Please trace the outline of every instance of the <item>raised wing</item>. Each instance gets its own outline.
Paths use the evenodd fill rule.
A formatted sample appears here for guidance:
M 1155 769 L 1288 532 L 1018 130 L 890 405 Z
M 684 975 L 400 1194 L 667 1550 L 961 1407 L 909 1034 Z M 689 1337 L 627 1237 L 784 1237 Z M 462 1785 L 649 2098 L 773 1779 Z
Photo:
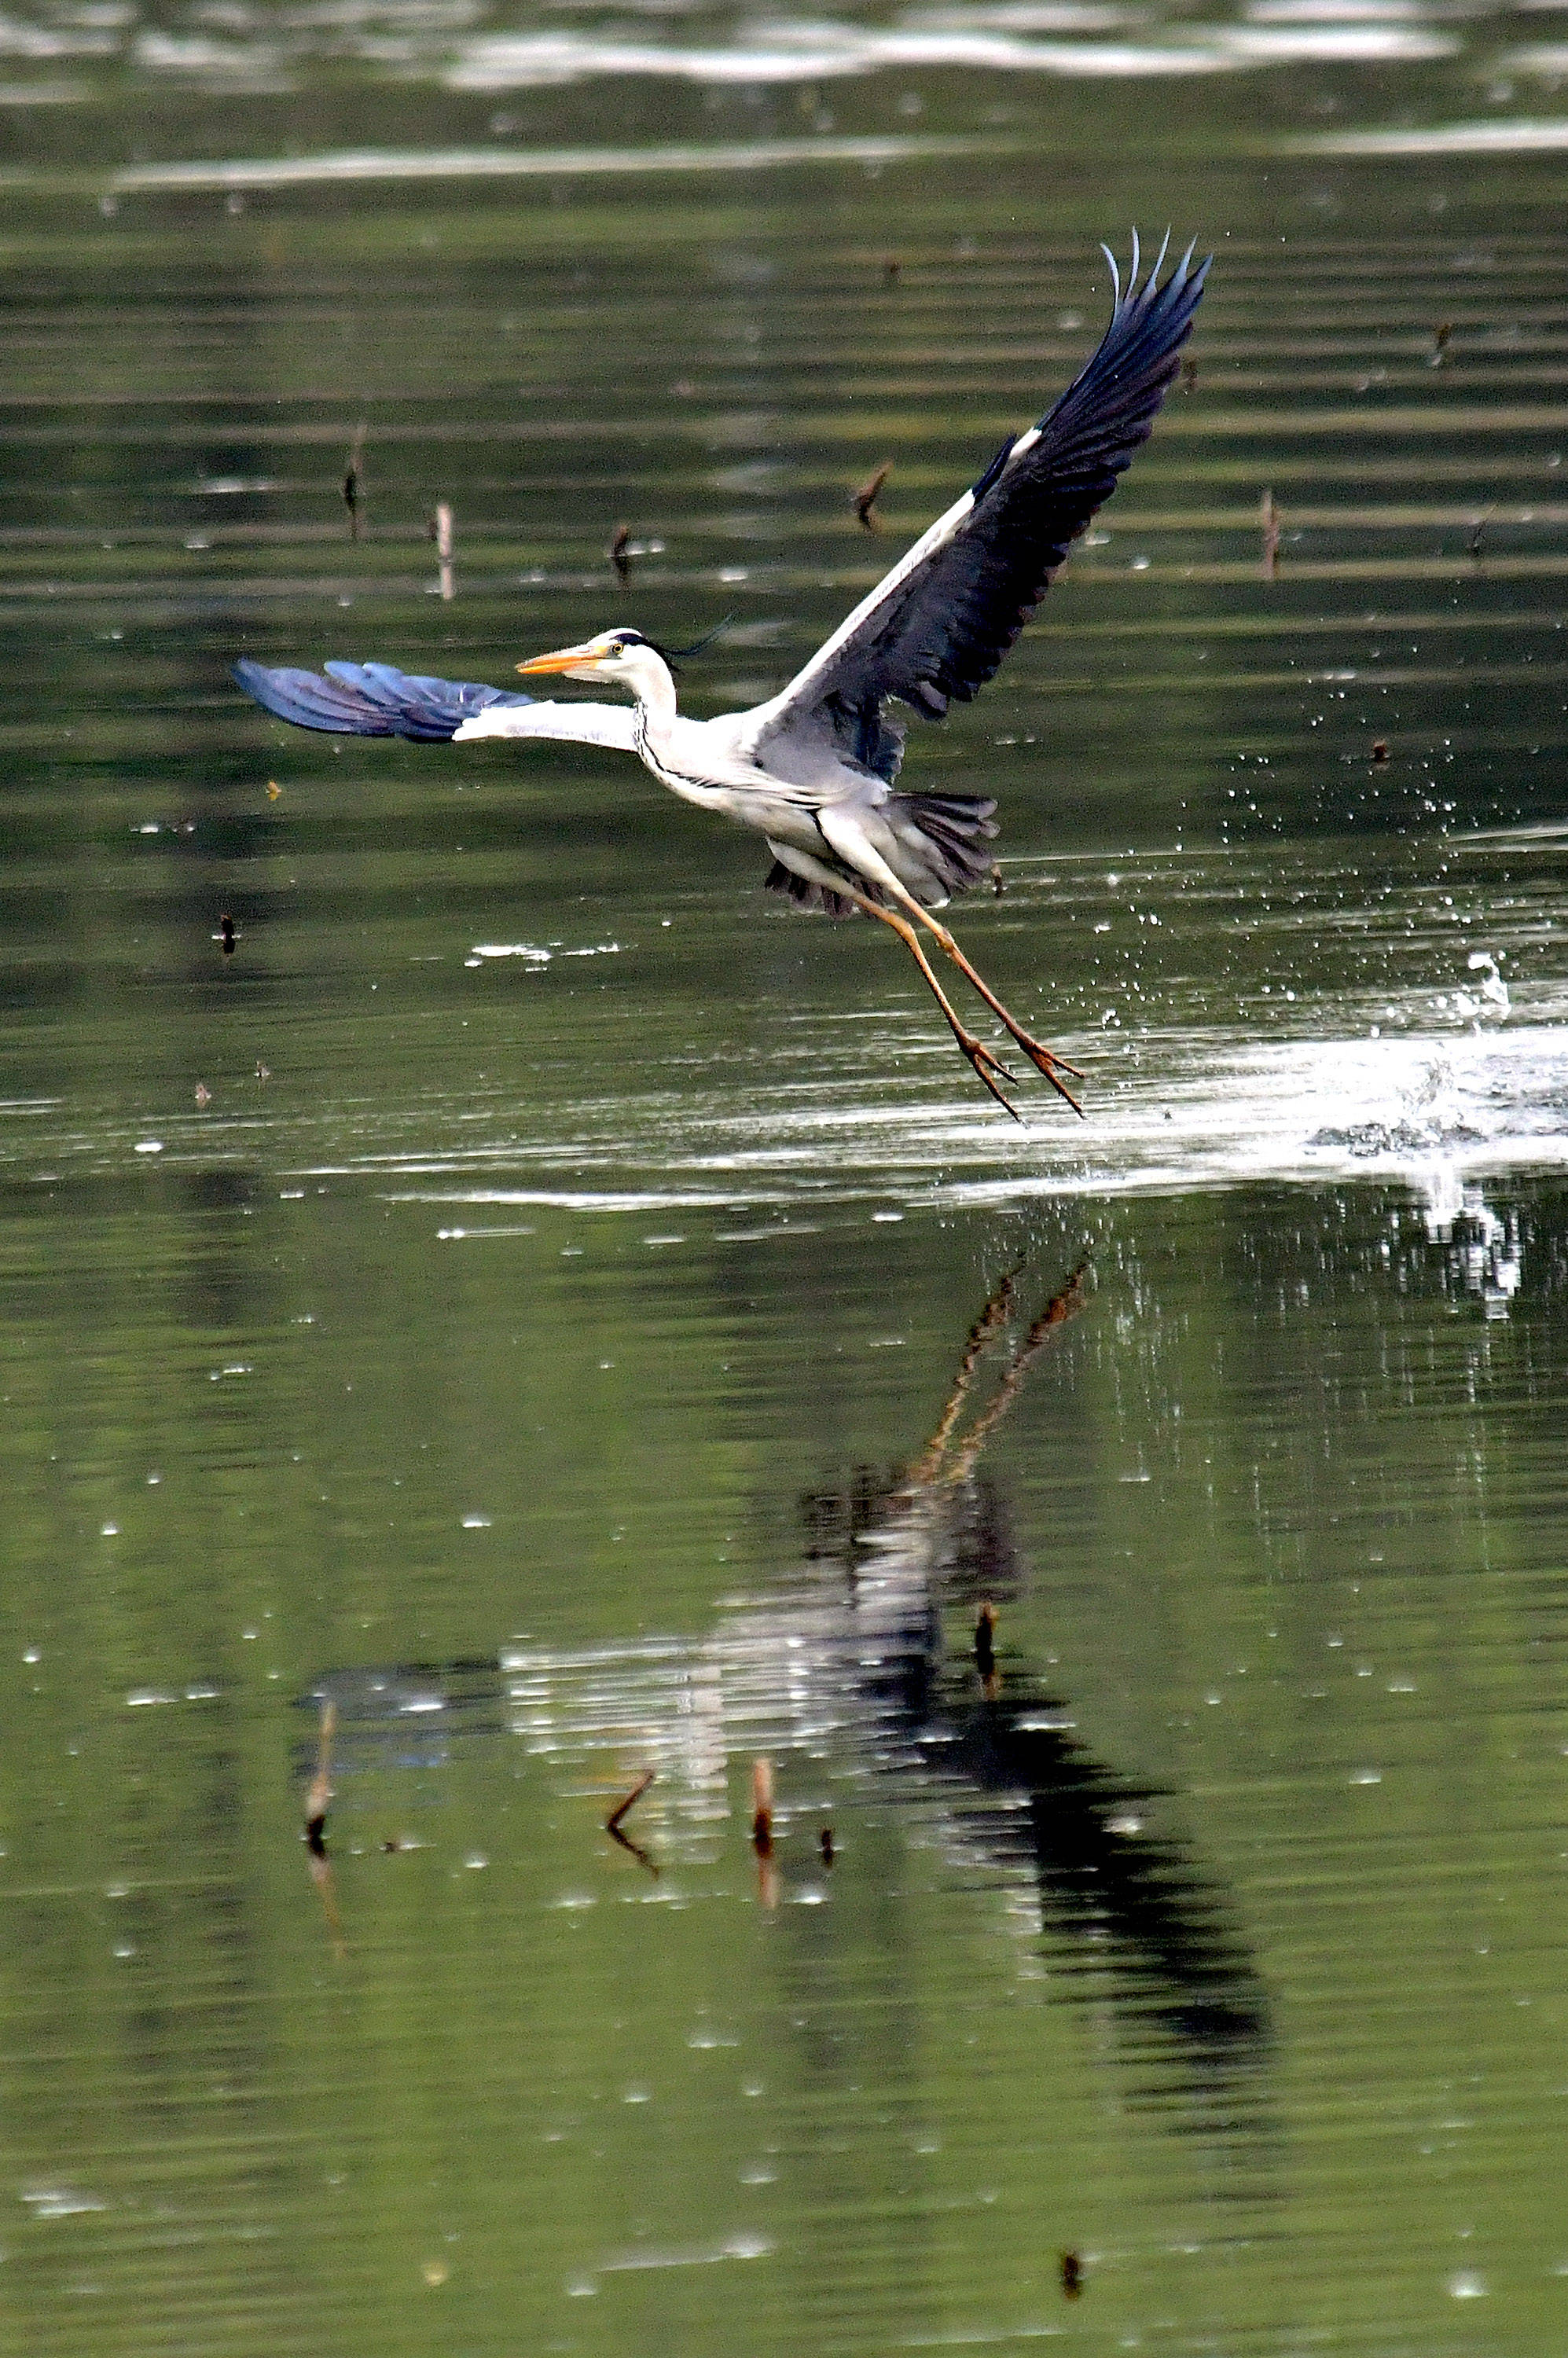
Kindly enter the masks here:
M 982 476 L 925 534 L 852 613 L 780 696 L 758 710 L 752 744 L 776 759 L 781 741 L 796 732 L 808 740 L 830 735 L 838 750 L 891 779 L 902 751 L 903 726 L 881 719 L 883 701 L 896 697 L 926 719 L 941 719 L 952 699 L 969 700 L 992 676 L 1023 628 L 1067 554 L 1144 441 L 1179 364 L 1212 257 L 1193 268 L 1191 248 L 1162 285 L 1164 247 L 1141 287 L 1137 238 L 1125 291 L 1108 249 L 1117 296 L 1101 345 L 1068 390 L 1039 423 L 1007 441 Z
M 635 714 L 632 708 L 588 704 L 557 704 L 484 685 L 403 673 L 388 665 L 329 662 L 323 675 L 295 668 L 273 668 L 244 658 L 233 666 L 234 678 L 268 711 L 292 724 L 329 732 L 437 741 L 486 735 L 550 739 L 633 751 Z

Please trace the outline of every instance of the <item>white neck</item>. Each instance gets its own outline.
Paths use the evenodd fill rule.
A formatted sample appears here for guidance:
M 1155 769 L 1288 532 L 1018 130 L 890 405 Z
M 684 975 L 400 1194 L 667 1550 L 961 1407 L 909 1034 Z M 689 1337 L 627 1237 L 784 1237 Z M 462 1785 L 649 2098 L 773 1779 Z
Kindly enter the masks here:
M 633 688 L 639 705 L 643 708 L 650 738 L 665 739 L 676 716 L 676 692 L 673 677 L 665 661 L 653 647 L 638 647 L 631 659 L 620 667 L 620 674 Z

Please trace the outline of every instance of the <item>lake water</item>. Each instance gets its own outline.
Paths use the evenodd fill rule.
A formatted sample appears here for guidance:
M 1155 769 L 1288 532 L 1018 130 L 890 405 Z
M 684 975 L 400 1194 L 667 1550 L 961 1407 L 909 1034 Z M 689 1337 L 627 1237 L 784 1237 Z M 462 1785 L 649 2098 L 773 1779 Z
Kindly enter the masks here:
M 23 0 L 1 24 L 0 1024 L 0 2342 L 29 2358 L 1010 2350 L 1534 2358 L 1568 2343 L 1564 2210 L 1568 1277 L 1568 183 L 1563 15 L 1395 0 L 850 8 L 807 18 L 701 7 Z M 277 728 L 229 682 L 230 661 L 370 658 L 505 685 L 518 658 L 622 620 L 679 644 L 731 618 L 680 682 L 697 713 L 765 696 L 1092 347 L 1132 223 L 1217 251 L 1187 382 L 997 682 L 911 746 L 906 783 L 998 795 L 1004 894 L 959 906 L 957 932 L 1015 1009 L 1086 1072 L 1083 1123 L 1032 1083 L 1011 1125 L 971 1079 L 897 944 L 763 899 L 764 851 L 586 750 L 342 742 Z M 456 517 L 449 600 L 427 531 L 438 502 Z M 851 494 L 891 461 L 871 537 Z

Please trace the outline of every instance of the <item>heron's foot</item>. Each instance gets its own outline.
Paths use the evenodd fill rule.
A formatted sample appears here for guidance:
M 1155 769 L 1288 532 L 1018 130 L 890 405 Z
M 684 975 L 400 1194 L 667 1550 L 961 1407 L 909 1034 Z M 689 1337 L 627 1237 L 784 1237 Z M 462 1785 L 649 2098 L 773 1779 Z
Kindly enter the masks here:
M 1082 1118 L 1083 1107 L 1061 1076 L 1082 1080 L 1082 1073 L 1028 1033 L 964 954 L 951 934 L 923 910 L 917 912 L 934 933 L 942 949 L 958 967 L 1020 1048 L 1071 1109 Z
M 1030 1035 L 1006 1008 L 988 994 L 988 1001 L 1011 1037 L 1038 1070 L 1073 1109 L 1082 1117 L 1081 1104 L 1061 1076 L 1080 1080 L 1084 1078 L 1082 1072 Z
M 1020 1086 L 1019 1077 L 1003 1065 L 988 1046 L 976 1036 L 955 1025 L 955 1034 L 961 1051 L 979 1079 L 996 1100 L 1011 1118 L 1022 1124 L 1022 1118 L 998 1084 L 1003 1080 L 1014 1088 Z
M 1060 1076 L 1080 1080 L 1084 1077 L 1082 1073 L 1010 1022 L 1007 1027 L 1018 1044 L 1056 1091 L 1080 1118 L 1084 1109 Z

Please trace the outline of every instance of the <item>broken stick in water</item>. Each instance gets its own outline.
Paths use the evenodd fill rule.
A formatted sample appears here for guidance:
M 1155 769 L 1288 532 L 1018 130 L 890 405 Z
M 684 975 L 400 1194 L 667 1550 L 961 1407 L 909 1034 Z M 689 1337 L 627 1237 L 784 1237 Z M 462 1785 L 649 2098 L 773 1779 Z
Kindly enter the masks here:
M 760 1757 L 752 1764 L 752 1795 L 753 1808 L 752 1840 L 759 1857 L 770 1857 L 773 1850 L 773 1778 L 771 1761 Z
M 316 1769 L 307 1794 L 305 1808 L 305 1838 L 311 1878 L 319 1895 L 335 1953 L 341 1957 L 346 1953 L 335 1894 L 332 1869 L 326 1844 L 326 1819 L 333 1790 L 330 1779 L 330 1755 L 336 1718 L 335 1704 L 329 1696 L 322 1703 Z
M 455 593 L 454 557 L 455 540 L 453 513 L 449 503 L 442 502 L 437 504 L 428 527 L 429 536 L 436 544 L 438 561 L 438 591 L 443 600 L 450 601 Z
M 605 1823 L 605 1830 L 617 1844 L 629 1852 L 656 1877 L 659 1872 L 657 1865 L 645 1848 L 635 1841 L 624 1831 L 623 1821 L 631 1810 L 654 1783 L 655 1771 L 650 1767 L 611 1813 Z
M 874 514 L 874 503 L 892 472 L 892 464 L 890 460 L 881 464 L 853 496 L 853 504 L 861 526 L 868 532 L 877 533 L 881 530 L 881 523 Z
M 356 427 L 347 462 L 342 485 L 342 497 L 349 514 L 351 537 L 356 543 L 360 536 L 360 503 L 363 453 L 367 429 L 366 422 L 362 420 Z

